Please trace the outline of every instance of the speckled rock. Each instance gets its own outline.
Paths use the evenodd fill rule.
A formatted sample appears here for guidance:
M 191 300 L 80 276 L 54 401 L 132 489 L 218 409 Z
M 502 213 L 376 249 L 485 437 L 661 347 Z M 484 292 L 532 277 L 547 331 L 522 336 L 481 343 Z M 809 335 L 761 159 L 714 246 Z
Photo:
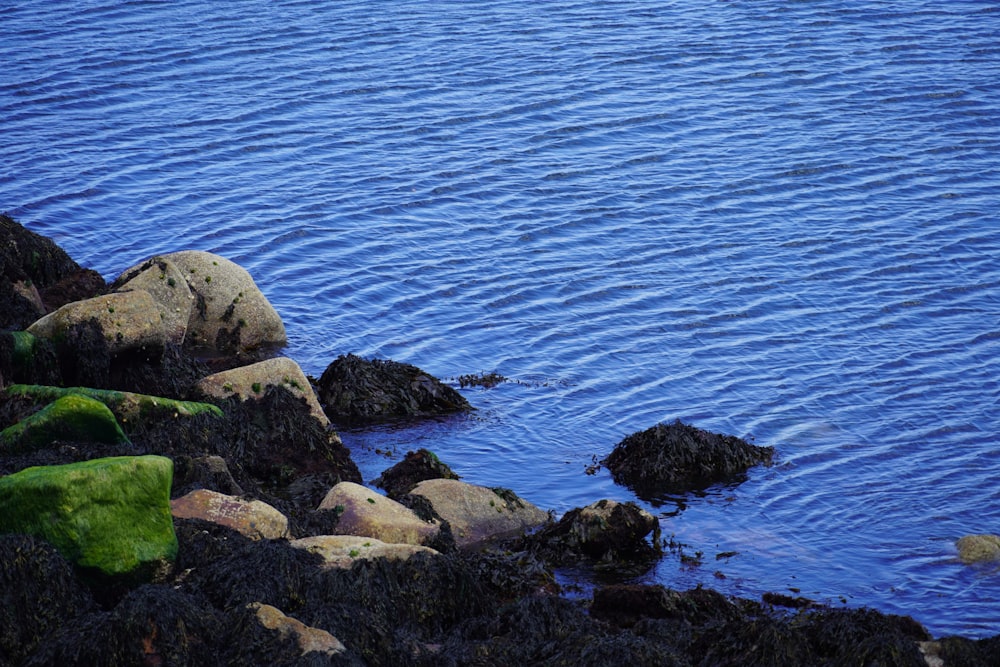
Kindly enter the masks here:
M 457 545 L 466 546 L 477 544 L 493 538 L 512 536 L 545 523 L 549 518 L 548 513 L 525 501 L 509 490 L 488 488 L 450 479 L 430 479 L 418 483 L 410 493 L 427 499 L 440 517 L 449 522 Z
M 112 293 L 67 304 L 30 325 L 26 330 L 37 337 L 58 341 L 73 325 L 95 319 L 98 323 L 109 350 L 113 354 L 136 349 L 162 349 L 166 341 L 164 322 L 159 307 L 149 293 L 144 290 L 134 290 L 129 292 Z
M 327 568 L 350 568 L 354 562 L 360 559 L 386 558 L 390 560 L 405 560 L 417 553 L 439 554 L 436 550 L 425 546 L 410 544 L 388 543 L 372 537 L 345 535 L 323 535 L 292 540 L 291 546 L 321 555 Z
M 229 527 L 252 539 L 280 539 L 289 537 L 288 518 L 273 507 L 259 500 L 247 500 L 200 488 L 170 502 L 173 517 L 200 519 Z
M 1000 560 L 1000 536 L 991 534 L 974 534 L 961 537 L 956 544 L 961 561 L 967 564 Z
M 340 516 L 337 528 L 337 534 L 371 537 L 390 543 L 400 543 L 421 545 L 433 541 L 439 531 L 439 525 L 421 520 L 411 509 L 368 488 L 352 482 L 342 482 L 330 489 L 318 509 L 337 511 Z
M 122 292 L 140 289 L 148 292 L 156 303 L 163 320 L 166 339 L 174 344 L 181 345 L 184 341 L 188 325 L 195 303 L 195 298 L 189 287 L 185 276 L 177 265 L 170 261 L 159 257 L 154 257 L 120 276 L 112 285 L 113 291 Z

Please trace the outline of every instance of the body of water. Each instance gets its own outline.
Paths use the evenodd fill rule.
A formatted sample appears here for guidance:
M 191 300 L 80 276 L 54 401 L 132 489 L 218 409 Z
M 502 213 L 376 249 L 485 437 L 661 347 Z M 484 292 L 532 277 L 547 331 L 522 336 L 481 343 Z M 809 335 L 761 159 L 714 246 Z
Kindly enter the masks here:
M 446 380 L 486 370 L 511 378 L 495 388 L 463 391 L 478 410 L 468 417 L 342 433 L 367 479 L 418 446 L 433 450 L 469 482 L 510 487 L 539 506 L 560 512 L 606 497 L 634 501 L 631 492 L 586 469 L 626 435 L 674 418 L 777 448 L 776 465 L 752 470 L 745 482 L 642 506 L 660 516 L 664 533 L 704 556 L 698 566 L 669 554 L 646 579 L 682 589 L 699 583 L 751 598 L 770 590 L 913 616 L 938 635 L 986 636 L 1000 633 L 1000 568 L 961 566 L 953 543 L 960 535 L 1000 530 L 1000 6 L 988 1 L 566 0 L 475 2 L 239 1 L 15 2 L 0 5 L 0 208 L 109 278 L 155 253 L 191 248 L 216 252 L 248 268 L 282 316 L 291 340 L 286 352 L 313 376 L 345 352 L 412 363 Z

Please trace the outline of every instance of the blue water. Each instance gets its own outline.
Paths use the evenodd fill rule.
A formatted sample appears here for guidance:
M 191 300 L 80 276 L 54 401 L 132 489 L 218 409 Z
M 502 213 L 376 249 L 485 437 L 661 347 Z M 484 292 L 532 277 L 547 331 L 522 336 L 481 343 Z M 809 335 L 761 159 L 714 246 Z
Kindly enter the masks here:
M 0 209 L 62 245 L 77 261 L 110 277 L 154 253 L 195 247 L 224 255 L 248 268 L 286 321 L 290 354 L 313 376 L 347 352 L 413 363 L 442 378 L 493 370 L 512 380 L 492 389 L 467 389 L 474 416 L 342 434 L 368 479 L 417 446 L 431 448 L 470 482 L 507 487 L 557 513 L 602 498 L 635 499 L 602 471 L 590 477 L 584 469 L 630 433 L 675 418 L 777 447 L 778 464 L 753 470 L 745 483 L 646 507 L 661 517 L 664 534 L 705 555 L 697 567 L 669 554 L 647 579 L 680 588 L 701 583 L 747 597 L 790 589 L 817 600 L 913 615 L 936 634 L 1000 634 L 1000 568 L 957 564 L 954 540 L 965 533 L 1000 532 L 1000 9 L 994 2 L 715 1 L 285 2 L 116 1 L 3 2 L 0 16 Z

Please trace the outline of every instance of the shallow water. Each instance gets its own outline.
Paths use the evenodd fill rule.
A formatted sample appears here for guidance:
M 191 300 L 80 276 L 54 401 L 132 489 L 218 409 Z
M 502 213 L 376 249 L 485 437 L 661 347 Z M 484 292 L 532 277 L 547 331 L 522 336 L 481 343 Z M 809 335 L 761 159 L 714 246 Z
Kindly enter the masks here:
M 753 470 L 745 482 L 647 506 L 700 566 L 668 556 L 649 578 L 677 588 L 701 583 L 745 596 L 792 589 L 817 600 L 913 615 L 937 635 L 985 636 L 1000 632 L 1000 571 L 958 565 L 953 541 L 969 532 L 1000 532 L 1000 361 L 1000 175 L 1000 13 L 992 2 L 577 1 L 465 3 L 180 2 L 14 2 L 0 6 L 0 208 L 109 278 L 154 253 L 194 247 L 224 255 L 248 268 L 286 321 L 290 355 L 315 376 L 338 355 L 349 352 L 413 363 L 444 379 L 495 370 L 512 381 L 463 393 L 479 408 L 473 416 L 343 434 L 368 479 L 417 446 L 432 449 L 469 482 L 510 487 L 538 505 L 560 512 L 605 497 L 630 501 L 632 493 L 584 470 L 630 433 L 673 418 L 777 447 L 778 464 Z

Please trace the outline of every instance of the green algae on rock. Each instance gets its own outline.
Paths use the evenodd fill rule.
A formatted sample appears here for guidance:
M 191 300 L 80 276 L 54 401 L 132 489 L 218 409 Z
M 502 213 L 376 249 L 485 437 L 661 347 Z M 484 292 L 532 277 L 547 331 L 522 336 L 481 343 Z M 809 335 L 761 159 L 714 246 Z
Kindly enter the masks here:
M 38 536 L 50 542 L 70 561 L 86 571 L 112 577 L 146 580 L 163 573 L 176 558 L 178 545 L 174 530 L 169 501 L 173 466 L 171 459 L 159 456 L 128 456 L 98 459 L 72 464 L 28 468 L 0 479 L 0 533 L 21 533 Z
M 10 385 L 6 390 L 7 395 L 34 398 L 41 402 L 52 401 L 65 396 L 74 394 L 87 396 L 104 404 L 120 419 L 126 421 L 149 415 L 165 415 L 192 416 L 205 413 L 221 417 L 223 412 L 219 407 L 208 403 L 192 401 L 185 401 L 129 392 L 83 387 L 70 387 L 66 388 L 41 385 L 19 385 Z
M 60 397 L 41 410 L 0 432 L 0 451 L 11 453 L 38 450 L 58 440 L 93 442 L 112 444 L 121 444 L 128 440 L 110 409 L 102 402 L 78 393 L 69 393 Z

